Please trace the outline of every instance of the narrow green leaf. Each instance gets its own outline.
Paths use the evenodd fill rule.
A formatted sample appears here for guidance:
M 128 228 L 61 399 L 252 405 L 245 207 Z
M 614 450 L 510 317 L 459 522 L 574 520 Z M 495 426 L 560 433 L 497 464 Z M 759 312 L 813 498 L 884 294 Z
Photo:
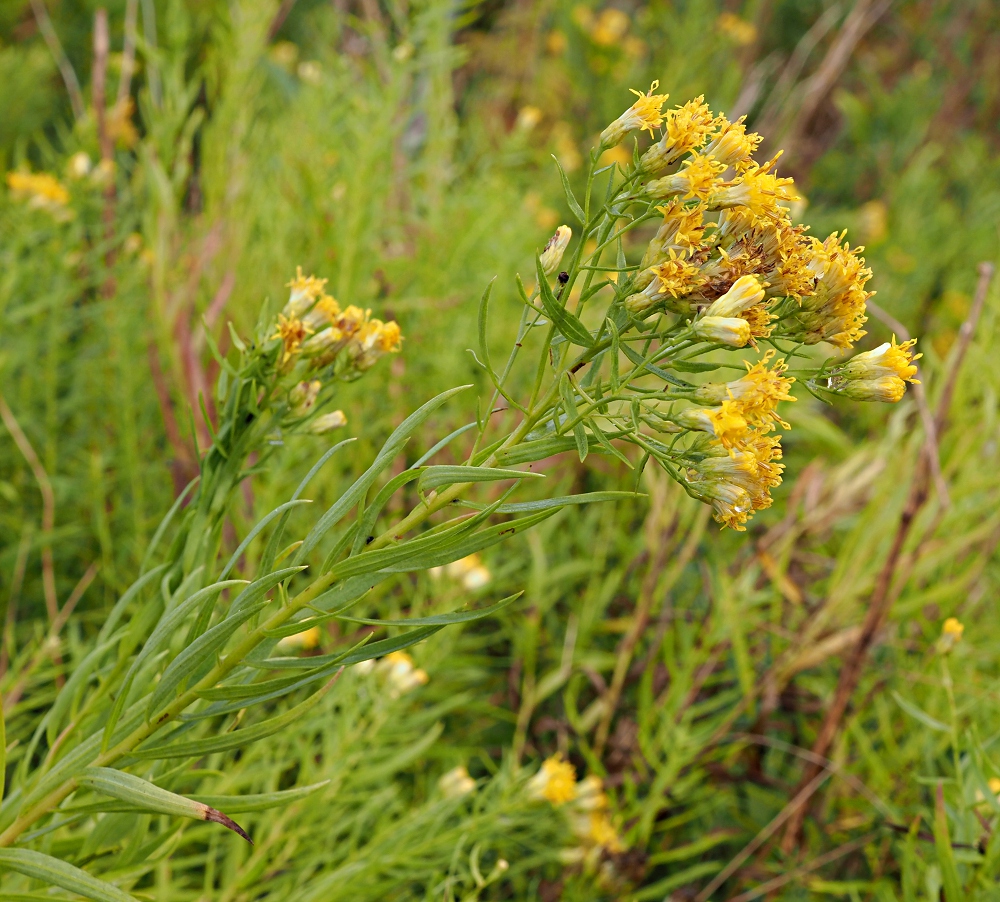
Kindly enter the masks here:
M 680 387 L 689 388 L 693 387 L 691 384 L 677 378 L 665 370 L 643 359 L 641 355 L 630 347 L 627 342 L 620 345 L 622 351 L 625 355 L 632 363 L 645 369 L 650 373 L 657 376 L 667 382 Z
M 378 517 L 395 492 L 408 483 L 419 478 L 424 473 L 422 469 L 409 468 L 389 481 L 379 492 L 366 509 L 355 530 L 355 536 L 351 551 L 351 555 L 357 554 L 367 544 L 369 537 L 373 532 Z
M 704 372 L 709 372 L 719 369 L 718 364 L 714 363 L 684 360 L 668 360 L 670 368 L 678 371 L 695 373 Z
M 0 869 L 11 870 L 80 895 L 95 902 L 138 902 L 137 898 L 111 884 L 96 878 L 81 869 L 55 858 L 33 850 L 14 848 L 2 848 L 0 852 Z
M 452 432 L 436 444 L 416 461 L 409 469 L 419 469 L 439 451 L 445 447 L 456 438 L 465 433 L 477 427 L 477 423 L 473 422 L 459 428 Z
M 443 628 L 439 626 L 427 626 L 408 631 L 397 636 L 368 643 L 362 648 L 345 656 L 339 655 L 316 656 L 309 658 L 272 658 L 266 661 L 266 669 L 303 669 L 311 667 L 318 662 L 323 665 L 335 662 L 342 663 L 345 667 L 384 656 L 393 652 L 409 648 Z
M 77 778 L 77 783 L 99 793 L 110 797 L 140 810 L 213 822 L 221 824 L 239 835 L 252 845 L 252 841 L 245 831 L 224 813 L 205 803 L 191 800 L 157 786 L 137 776 L 110 768 L 102 767 L 91 767 L 85 769 Z
M 491 482 L 511 479 L 534 478 L 544 478 L 544 474 L 508 469 L 467 466 L 430 466 L 425 469 L 418 484 L 418 489 L 422 492 L 448 485 L 471 483 Z
M 938 861 L 941 870 L 946 902 L 964 902 L 965 897 L 958 874 L 949 834 L 942 786 L 939 782 L 935 790 L 935 816 L 933 830 Z
M 618 327 L 612 318 L 608 317 L 605 321 L 608 327 L 610 339 L 610 384 L 612 393 L 617 393 L 620 388 L 620 335 Z
M 560 391 L 567 416 L 570 420 L 575 420 L 579 415 L 574 395 L 574 391 L 568 373 L 563 373 L 560 383 Z M 585 429 L 582 423 L 574 423 L 573 428 L 574 439 L 579 457 L 581 462 L 584 462 L 589 451 L 589 447 Z
M 329 779 L 314 784 L 276 792 L 238 796 L 192 795 L 194 799 L 207 805 L 218 808 L 223 807 L 234 813 L 254 812 L 285 805 L 298 801 L 329 785 L 331 781 Z
M 553 154 L 552 157 L 557 167 L 568 206 L 581 225 L 586 225 L 586 216 L 583 209 L 577 200 L 571 188 L 566 174 L 557 157 Z
M 497 508 L 495 512 L 499 514 L 524 513 L 558 509 L 568 506 L 622 500 L 629 500 L 646 497 L 644 494 L 625 491 L 600 491 L 568 496 L 561 496 L 535 501 L 504 504 Z M 460 502 L 463 506 L 475 509 L 482 510 L 484 506 L 470 502 Z
M 898 705 L 908 714 L 930 728 L 939 732 L 949 732 L 950 728 L 945 724 L 937 720 L 929 715 L 917 706 L 903 698 L 899 693 L 894 690 L 891 694 Z
M 190 492 L 200 482 L 200 475 L 193 478 L 184 488 L 158 526 L 150 542 L 140 567 L 140 573 L 145 573 L 147 567 L 153 556 L 158 545 L 173 519 L 184 504 Z
M 154 579 L 165 571 L 171 565 L 165 563 L 145 573 L 131 585 L 116 603 L 107 617 L 98 636 L 98 641 L 102 642 L 108 638 L 125 612 L 126 608 L 142 589 Z
M 220 581 L 225 579 L 236 565 L 249 545 L 264 528 L 277 516 L 297 506 L 313 503 L 307 499 L 293 499 L 278 506 L 262 518 L 250 531 L 237 548 L 219 576 Z
M 545 311 L 558 331 L 568 340 L 578 345 L 588 348 L 593 346 L 593 337 L 577 317 L 565 309 L 553 295 L 548 279 L 542 268 L 540 260 L 536 258 L 536 269 L 539 286 L 540 297 Z
M 212 603 L 221 591 L 227 587 L 247 584 L 246 580 L 229 580 L 206 587 L 182 602 L 164 615 L 145 643 L 131 666 L 122 683 L 103 732 L 102 751 L 106 751 L 110 746 L 111 738 L 116 728 L 134 680 L 144 663 L 161 650 L 175 631 L 187 619 L 187 615 L 201 604 Z
M 473 611 L 458 611 L 447 614 L 433 615 L 428 617 L 399 620 L 387 620 L 356 618 L 341 615 L 336 618 L 353 623 L 381 626 L 440 626 L 477 621 L 491 616 L 508 606 L 521 596 L 524 592 L 518 592 L 486 608 Z
M 280 715 L 251 726 L 220 735 L 184 742 L 171 742 L 169 736 L 164 743 L 134 750 L 130 756 L 141 760 L 198 757 L 217 752 L 234 750 L 278 732 L 288 725 L 301 719 L 323 698 L 336 681 L 336 676 L 321 689 L 303 702 Z

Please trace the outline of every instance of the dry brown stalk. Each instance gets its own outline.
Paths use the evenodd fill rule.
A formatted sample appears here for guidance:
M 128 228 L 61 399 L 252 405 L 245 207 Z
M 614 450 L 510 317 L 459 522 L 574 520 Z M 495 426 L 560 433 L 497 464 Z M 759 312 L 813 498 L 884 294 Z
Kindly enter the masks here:
M 918 458 L 909 493 L 900 516 L 896 532 L 888 555 L 876 578 L 858 641 L 845 660 L 834 696 L 811 750 L 818 756 L 826 756 L 838 732 L 849 703 L 862 676 L 868 655 L 888 617 L 896 594 L 891 591 L 903 548 L 917 515 L 927 500 L 929 489 L 929 453 L 922 452 Z M 939 400 L 935 423 L 938 436 L 943 432 L 960 370 L 986 300 L 994 269 L 991 263 L 981 263 L 978 268 L 979 278 L 972 308 L 962 327 Z M 815 789 L 807 793 L 806 789 L 815 784 L 816 764 L 810 764 L 806 768 L 791 804 L 794 808 L 782 841 L 782 850 L 789 854 L 798 846 L 809 800 Z

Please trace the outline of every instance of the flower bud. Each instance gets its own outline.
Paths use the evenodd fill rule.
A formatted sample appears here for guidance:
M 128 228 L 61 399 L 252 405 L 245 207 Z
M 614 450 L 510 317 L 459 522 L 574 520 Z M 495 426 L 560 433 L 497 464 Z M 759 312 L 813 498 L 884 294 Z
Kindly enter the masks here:
M 751 275 L 747 275 L 737 279 L 730 289 L 710 305 L 705 312 L 706 317 L 739 317 L 764 298 L 764 290 L 757 278 Z
M 835 389 L 836 393 L 855 400 L 864 401 L 874 401 L 886 403 L 897 403 L 905 393 L 905 383 L 901 378 L 894 376 L 883 376 L 873 379 L 853 379 L 845 382 Z
M 314 380 L 310 382 L 302 382 L 298 384 L 289 392 L 288 399 L 292 416 L 301 417 L 307 414 L 315 404 L 322 385 L 320 381 Z
M 337 410 L 330 413 L 321 415 L 311 422 L 309 427 L 309 431 L 314 434 L 321 435 L 345 426 L 348 420 L 342 410 Z
M 540 261 L 543 271 L 547 275 L 552 275 L 558 270 L 567 247 L 572 237 L 572 231 L 570 227 L 564 224 L 559 226 L 546 245 L 540 257 Z
M 740 348 L 745 346 L 751 341 L 751 331 L 750 326 L 746 320 L 736 317 L 705 316 L 695 322 L 691 327 L 694 335 L 700 340 Z

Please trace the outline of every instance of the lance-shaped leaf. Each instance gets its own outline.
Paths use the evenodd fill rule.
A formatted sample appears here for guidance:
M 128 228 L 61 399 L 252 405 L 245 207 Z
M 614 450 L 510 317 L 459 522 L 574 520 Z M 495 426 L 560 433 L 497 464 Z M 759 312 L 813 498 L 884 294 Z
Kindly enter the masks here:
M 558 331 L 567 339 L 575 344 L 588 348 L 593 345 L 593 338 L 591 334 L 576 316 L 566 310 L 554 296 L 548 282 L 548 278 L 542 268 L 540 260 L 536 259 L 536 267 L 540 296 L 545 311 Z
M 235 832 L 252 845 L 249 835 L 234 821 L 221 811 L 205 803 L 191 800 L 157 786 L 137 776 L 110 768 L 102 767 L 88 767 L 77 778 L 78 784 L 115 799 L 139 810 L 218 823 Z
M 469 483 L 492 482 L 510 479 L 533 478 L 544 478 L 544 474 L 508 469 L 465 466 L 430 466 L 425 469 L 418 484 L 419 491 L 426 491 L 448 485 Z
M 146 747 L 132 752 L 131 756 L 138 759 L 159 759 L 185 757 L 196 757 L 221 751 L 233 750 L 278 732 L 288 725 L 299 720 L 320 701 L 331 688 L 339 675 L 339 673 L 321 689 L 303 702 L 280 715 L 251 726 L 216 736 L 184 742 L 173 742 L 171 737 L 161 744 Z
M 347 617 L 342 615 L 337 618 L 349 622 L 361 624 L 381 626 L 442 626 L 477 621 L 493 615 L 509 605 L 524 593 L 517 592 L 488 607 L 472 611 L 459 611 L 426 617 L 401 620 L 385 620 Z
M 0 852 L 0 870 L 12 870 L 51 886 L 57 886 L 80 895 L 95 902 L 139 902 L 134 896 L 105 881 L 99 880 L 81 869 L 48 855 L 33 850 L 16 848 L 2 848 Z
M 500 514 L 523 513 L 529 513 L 547 510 L 553 510 L 568 506 L 622 500 L 628 500 L 646 497 L 644 494 L 627 491 L 600 491 L 567 496 L 560 496 L 534 501 L 503 504 L 495 512 Z M 470 502 L 458 502 L 463 506 L 479 510 L 483 509 L 483 505 Z

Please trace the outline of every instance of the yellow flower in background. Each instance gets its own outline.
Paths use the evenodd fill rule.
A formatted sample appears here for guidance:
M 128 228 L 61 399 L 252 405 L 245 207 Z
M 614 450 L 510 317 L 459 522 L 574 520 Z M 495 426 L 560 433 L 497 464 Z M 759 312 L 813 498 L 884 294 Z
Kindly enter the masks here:
M 527 790 L 530 797 L 547 801 L 554 805 L 562 805 L 573 800 L 576 795 L 576 772 L 574 767 L 557 753 L 544 761 L 539 771 L 527 784 Z
M 458 560 L 452 562 L 443 567 L 432 567 L 428 572 L 432 577 L 437 578 L 443 573 L 453 579 L 460 581 L 465 589 L 471 591 L 482 587 L 490 582 L 492 578 L 491 572 L 482 562 L 480 557 L 476 552 Z
M 590 36 L 594 43 L 600 46 L 611 46 L 619 43 L 629 29 L 629 18 L 627 14 L 619 9 L 612 7 L 604 10 L 597 17 L 590 32 Z
M 721 13 L 716 21 L 717 28 L 740 46 L 747 46 L 753 43 L 757 37 L 757 30 L 754 24 L 743 19 L 729 11 Z
M 474 791 L 476 787 L 476 782 L 469 774 L 467 769 L 464 765 L 453 768 L 440 777 L 437 784 L 440 791 L 445 797 L 454 799 L 463 797 Z
M 11 171 L 6 174 L 6 183 L 14 199 L 28 202 L 28 207 L 45 210 L 59 217 L 67 211 L 63 210 L 70 201 L 69 191 L 52 175 L 45 173 L 34 174 L 20 171 Z
M 318 435 L 322 435 L 337 429 L 342 428 L 347 425 L 347 418 L 342 410 L 337 410 L 319 416 L 309 424 L 309 432 Z
M 303 650 L 312 650 L 320 646 L 321 638 L 321 631 L 319 626 L 315 626 L 303 631 L 280 639 L 278 643 L 278 649 L 282 651 Z
M 942 628 L 942 632 L 937 644 L 937 651 L 941 654 L 948 654 L 957 644 L 962 638 L 964 631 L 964 626 L 956 617 L 950 617 L 945 620 Z
M 422 669 L 415 667 L 412 657 L 404 651 L 395 651 L 380 659 L 375 670 L 385 673 L 391 692 L 394 697 L 408 692 L 429 682 L 429 675 Z

